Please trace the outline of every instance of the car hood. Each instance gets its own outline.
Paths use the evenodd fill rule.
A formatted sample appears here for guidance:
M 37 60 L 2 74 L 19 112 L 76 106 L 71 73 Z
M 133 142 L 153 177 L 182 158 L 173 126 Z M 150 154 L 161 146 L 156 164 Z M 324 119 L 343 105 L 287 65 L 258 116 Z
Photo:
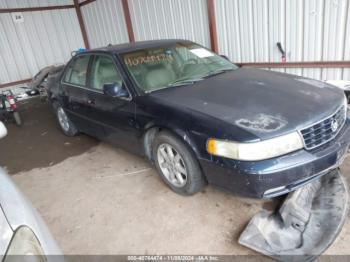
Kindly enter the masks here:
M 266 139 L 297 130 L 328 117 L 340 107 L 344 98 L 343 92 L 338 88 L 323 82 L 292 75 L 256 69 L 241 68 L 239 69 L 211 77 L 191 85 L 177 87 L 160 90 L 149 94 L 154 98 L 172 106 L 190 109 L 192 111 L 212 117 L 245 130 L 258 139 Z

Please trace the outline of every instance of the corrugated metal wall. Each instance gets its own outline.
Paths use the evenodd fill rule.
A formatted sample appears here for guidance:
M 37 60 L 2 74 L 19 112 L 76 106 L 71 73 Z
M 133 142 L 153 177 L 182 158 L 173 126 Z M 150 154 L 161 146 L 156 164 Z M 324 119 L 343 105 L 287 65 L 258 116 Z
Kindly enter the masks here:
M 99 0 L 87 5 L 82 7 L 82 12 L 87 33 L 91 49 L 92 48 L 101 47 L 110 44 L 115 44 L 127 42 L 129 41 L 125 21 L 121 0 Z
M 192 40 L 202 44 L 208 47 L 210 46 L 207 9 L 207 0 L 129 0 L 128 2 L 136 41 L 169 38 L 183 38 Z M 82 11 L 89 40 L 91 47 L 98 47 L 106 45 L 110 43 L 115 44 L 129 41 L 125 21 L 121 0 L 98 0 L 82 7 Z
M 282 43 L 287 53 L 287 61 L 317 61 L 350 60 L 350 0 L 215 0 L 219 52 L 238 62 L 281 62 L 281 55 L 276 46 L 277 41 Z M 25 23 L 14 23 L 10 14 L 0 14 L 0 84 L 28 78 L 32 76 L 42 67 L 55 63 L 66 62 L 70 57 L 70 52 L 84 46 L 76 14 L 74 9 L 33 12 L 23 12 Z M 165 38 L 181 38 L 190 39 L 210 48 L 207 5 L 207 0 L 128 0 L 132 23 L 136 40 L 145 40 Z M 129 41 L 125 21 L 121 0 L 97 0 L 82 7 L 82 13 L 91 48 Z M 340 69 L 294 68 L 292 69 L 273 69 L 284 72 L 302 75 L 318 79 L 339 79 L 350 80 L 350 69 Z M 33 7 L 39 6 L 73 4 L 73 0 L 0 0 L 0 8 Z
M 287 54 L 287 61 L 323 61 L 350 60 L 350 11 L 349 0 L 215 0 L 219 50 L 234 61 L 239 62 L 281 62 L 281 55 L 275 43 L 282 42 Z M 350 80 L 350 69 L 309 69 L 276 69 L 281 71 L 319 79 L 343 79 Z
M 168 39 L 171 38 L 182 38 L 192 40 L 205 46 L 210 48 L 210 42 L 208 25 L 207 0 L 128 0 L 134 32 L 136 40 Z
M 74 9 L 28 12 L 23 12 L 24 19 L 24 23 L 14 23 L 11 14 L 4 13 L 0 15 L 0 84 L 26 79 L 31 77 L 44 67 L 56 63 L 61 63 L 65 62 L 71 57 L 70 52 L 84 46 L 76 14 Z M 72 4 L 72 0 L 16 0 L 0 0 L 0 8 L 35 7 L 39 6 L 58 5 Z
M 348 5 L 348 10 L 346 11 L 348 16 L 347 21 L 345 28 L 345 37 L 346 41 L 344 54 L 343 60 L 349 61 L 350 59 L 350 45 L 349 41 L 350 37 L 350 1 Z M 345 68 L 347 69 L 343 69 L 343 74 L 342 78 L 345 79 L 350 79 L 350 68 Z

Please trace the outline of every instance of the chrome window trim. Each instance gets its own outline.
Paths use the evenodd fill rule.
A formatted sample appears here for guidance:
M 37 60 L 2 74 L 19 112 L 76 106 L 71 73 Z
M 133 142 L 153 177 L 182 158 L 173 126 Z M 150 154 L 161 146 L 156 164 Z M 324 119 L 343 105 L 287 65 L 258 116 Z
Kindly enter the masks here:
M 103 92 L 96 89 L 91 89 L 86 87 L 73 84 L 65 82 L 61 82 L 61 84 L 69 85 L 70 86 L 79 88 L 84 90 L 91 91 L 96 93 L 103 94 Z
M 99 94 L 106 95 L 103 92 L 96 89 L 93 89 L 77 85 L 75 85 L 70 83 L 62 82 L 61 80 L 61 84 L 63 84 L 78 88 L 88 91 L 94 92 Z M 131 101 L 132 99 L 132 97 L 128 89 L 126 88 L 127 91 L 129 95 L 130 96 L 126 98 L 122 97 L 114 97 L 122 100 Z

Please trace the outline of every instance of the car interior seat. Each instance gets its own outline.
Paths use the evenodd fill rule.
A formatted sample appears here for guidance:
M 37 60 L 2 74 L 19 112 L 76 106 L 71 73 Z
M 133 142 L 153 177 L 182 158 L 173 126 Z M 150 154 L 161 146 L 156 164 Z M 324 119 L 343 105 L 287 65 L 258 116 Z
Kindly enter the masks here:
M 109 83 L 117 83 L 121 84 L 122 81 L 118 72 L 115 66 L 111 60 L 102 58 L 96 61 L 95 70 L 92 81 L 93 83 L 93 87 L 98 90 L 103 90 L 103 85 Z
M 74 84 L 81 85 L 85 85 L 86 77 L 86 73 L 81 73 L 83 72 L 75 69 L 72 69 L 71 77 L 70 82 Z
M 176 75 L 174 71 L 171 69 L 161 64 L 157 66 L 155 66 L 146 74 L 145 79 L 145 90 L 151 90 L 164 86 L 168 84 L 176 79 Z

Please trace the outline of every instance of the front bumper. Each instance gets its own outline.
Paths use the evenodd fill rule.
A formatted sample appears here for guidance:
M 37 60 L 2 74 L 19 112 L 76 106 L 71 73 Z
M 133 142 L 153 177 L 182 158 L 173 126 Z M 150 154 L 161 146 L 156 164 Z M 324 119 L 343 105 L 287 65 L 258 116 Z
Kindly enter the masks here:
M 212 161 L 201 159 L 200 163 L 209 183 L 240 195 L 255 198 L 272 198 L 293 191 L 318 178 L 326 174 L 331 170 L 337 168 L 345 157 L 350 143 L 350 119 L 347 119 L 346 123 L 335 139 L 319 147 L 312 150 L 300 150 L 286 155 L 271 159 L 259 161 L 240 161 L 217 157 L 213 156 Z

